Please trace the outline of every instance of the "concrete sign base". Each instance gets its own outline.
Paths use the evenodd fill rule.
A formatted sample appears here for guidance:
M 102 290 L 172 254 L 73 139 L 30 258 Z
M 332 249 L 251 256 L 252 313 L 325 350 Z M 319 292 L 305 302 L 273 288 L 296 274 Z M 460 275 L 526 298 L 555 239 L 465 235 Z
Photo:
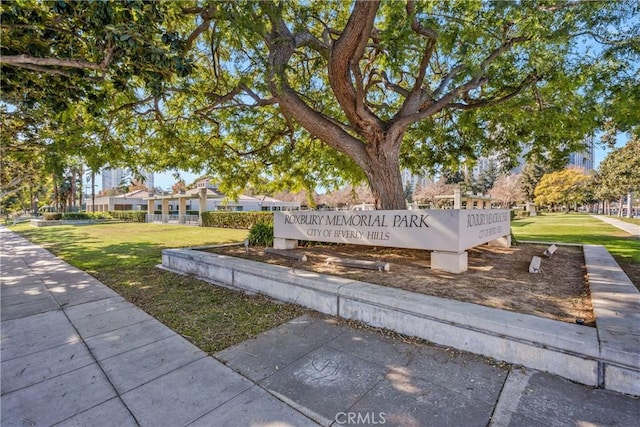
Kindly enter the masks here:
M 468 252 L 464 251 L 460 253 L 433 251 L 431 254 L 431 269 L 435 269 L 457 274 L 467 271 L 468 267 Z
M 431 268 L 456 273 L 465 272 L 468 267 L 467 249 L 486 243 L 502 247 L 510 247 L 510 210 L 470 209 L 449 209 L 443 210 L 340 211 L 274 212 L 274 249 L 294 249 L 298 240 L 418 249 L 433 251 Z

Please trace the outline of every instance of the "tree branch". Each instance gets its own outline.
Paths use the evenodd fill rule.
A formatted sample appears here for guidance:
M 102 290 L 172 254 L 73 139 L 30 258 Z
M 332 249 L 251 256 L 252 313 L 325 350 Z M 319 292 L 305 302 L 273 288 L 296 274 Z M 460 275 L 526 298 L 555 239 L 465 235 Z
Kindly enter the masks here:
M 294 38 L 296 47 L 305 46 L 311 47 L 314 50 L 320 54 L 323 58 L 327 59 L 329 58 L 330 50 L 329 46 L 324 42 L 319 40 L 309 32 L 305 30 L 305 31 L 295 34 Z
M 357 80 L 356 87 L 362 87 L 361 72 L 355 69 L 364 54 L 380 2 L 376 1 L 357 1 L 343 32 L 335 42 L 329 60 L 329 81 L 337 101 L 343 109 L 347 117 L 357 131 L 371 141 L 377 139 L 372 137 L 372 132 L 381 131 L 384 127 L 383 122 L 363 105 L 363 92 L 357 90 L 352 83 L 352 78 Z M 371 124 L 377 124 L 377 129 L 371 129 Z
M 24 54 L 20 55 L 4 55 L 0 56 L 0 63 L 11 65 L 22 66 L 29 65 L 42 67 L 49 72 L 54 72 L 45 67 L 57 67 L 81 69 L 86 69 L 98 71 L 106 71 L 114 53 L 114 48 L 107 49 L 107 54 L 101 63 L 98 64 L 83 60 L 52 58 L 42 58 L 30 56 Z
M 242 152 L 233 147 L 227 143 L 223 143 L 227 148 L 234 152 L 234 154 L 240 157 L 250 156 L 265 150 L 270 147 L 277 142 L 280 137 L 284 137 L 288 132 L 285 130 L 278 132 L 271 136 L 270 140 L 266 144 L 262 146 L 249 151 Z
M 153 96 L 146 97 L 148 98 L 124 104 L 117 108 L 109 111 L 108 114 L 110 116 L 120 111 L 126 110 L 146 103 L 152 100 Z
M 191 33 L 186 42 L 186 45 L 185 50 L 188 51 L 190 50 L 192 46 L 194 41 L 209 27 L 210 21 L 211 23 L 210 18 L 207 18 L 203 17 L 203 22 Z
M 436 45 L 436 39 L 429 39 L 424 51 L 414 85 L 403 103 L 402 107 L 398 113 L 398 115 L 403 115 L 417 111 L 432 95 L 427 91 L 423 89 L 423 85 L 426 73 L 426 70 L 429 64 Z
M 538 77 L 534 75 L 529 75 L 517 86 L 504 96 L 497 96 L 487 99 L 470 99 L 465 103 L 450 103 L 446 106 L 449 107 L 463 110 L 467 110 L 496 105 L 505 102 L 521 93 L 525 88 L 530 86 L 530 85 L 538 80 Z
M 410 91 L 397 84 L 391 82 L 388 78 L 387 74 L 384 71 L 380 74 L 384 82 L 385 87 L 405 97 L 409 97 Z
M 273 105 L 277 103 L 277 100 L 274 98 L 262 98 L 244 84 L 240 84 L 238 87 L 253 99 L 256 100 L 254 106 L 260 106 Z
M 508 41 L 501 44 L 501 46 L 495 49 L 484 59 L 480 66 L 480 72 L 477 74 L 484 74 L 491 62 L 493 62 L 498 56 L 507 51 L 516 44 L 522 42 L 530 40 L 530 37 L 517 37 L 506 40 Z
M 451 81 L 455 77 L 467 68 L 465 65 L 459 65 L 450 70 L 447 74 L 442 80 L 437 88 L 432 95 L 434 99 L 439 97 L 442 92 Z
M 363 143 L 348 133 L 343 125 L 336 122 L 310 107 L 288 83 L 285 70 L 289 60 L 295 51 L 295 44 L 293 37 L 280 16 L 274 11 L 268 11 L 272 30 L 264 38 L 269 50 L 268 87 L 284 116 L 292 118 L 313 136 L 321 140 L 331 147 L 355 159 L 362 159 L 367 157 Z
M 49 68 L 43 67 L 37 65 L 25 64 L 12 64 L 8 63 L 7 65 L 15 66 L 15 67 L 27 69 L 34 71 L 43 72 L 51 74 L 60 75 L 70 78 L 73 76 L 71 74 L 63 70 Z M 2 61 L 0 58 L 0 64 Z
M 406 5 L 406 9 L 407 15 L 412 20 L 411 25 L 412 30 L 418 34 L 434 40 L 438 38 L 438 33 L 433 29 L 422 26 L 415 15 L 415 1 L 408 1 Z

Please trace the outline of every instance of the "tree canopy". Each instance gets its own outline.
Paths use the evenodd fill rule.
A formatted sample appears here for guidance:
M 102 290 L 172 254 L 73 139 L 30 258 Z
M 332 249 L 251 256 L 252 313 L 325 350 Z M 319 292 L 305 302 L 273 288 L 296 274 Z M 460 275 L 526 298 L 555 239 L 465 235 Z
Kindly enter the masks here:
M 497 179 L 492 187 L 489 191 L 489 195 L 495 200 L 499 202 L 502 208 L 511 208 L 514 203 L 525 201 L 526 197 L 524 190 L 523 192 L 522 178 L 522 174 L 514 174 L 512 175 L 505 175 Z
M 541 206 L 549 206 L 554 207 L 562 205 L 568 210 L 571 204 L 575 204 L 584 203 L 590 196 L 589 192 L 590 188 L 591 177 L 576 169 L 566 169 L 552 173 L 545 174 L 541 179 L 535 190 L 535 203 Z
M 625 146 L 612 150 L 600 164 L 597 176 L 597 181 L 596 196 L 601 199 L 606 200 L 619 199 L 633 192 L 640 192 L 640 138 L 633 136 Z
M 378 208 L 405 208 L 400 168 L 407 167 L 419 173 L 498 153 L 507 164 L 515 159 L 523 143 L 532 143 L 532 155 L 557 153 L 577 147 L 584 136 L 610 119 L 622 129 L 633 129 L 637 122 L 638 11 L 634 1 L 608 2 L 569 1 L 489 2 L 458 0 L 431 2 L 364 1 L 351 3 L 237 1 L 82 2 L 22 0 L 2 3 L 1 78 L 4 116 L 28 117 L 65 132 L 33 142 L 49 151 L 75 152 L 94 164 L 137 163 L 159 169 L 178 168 L 215 174 L 228 192 L 263 181 L 265 176 L 291 190 L 331 185 L 340 181 L 368 181 Z M 634 95 L 621 101 L 629 89 Z

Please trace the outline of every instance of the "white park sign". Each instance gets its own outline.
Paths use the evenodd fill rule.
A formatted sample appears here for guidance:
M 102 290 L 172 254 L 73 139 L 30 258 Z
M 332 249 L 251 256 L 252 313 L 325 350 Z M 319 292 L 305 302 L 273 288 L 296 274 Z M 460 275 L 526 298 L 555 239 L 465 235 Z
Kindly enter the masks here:
M 274 212 L 274 231 L 275 245 L 284 248 L 293 248 L 299 240 L 420 249 L 454 254 L 460 257 L 464 252 L 464 260 L 456 259 L 457 264 L 464 264 L 461 271 L 466 270 L 466 249 L 510 235 L 510 210 L 458 209 L 448 210 L 436 210 L 352 211 Z M 460 268 L 444 268 L 448 270 L 460 270 Z

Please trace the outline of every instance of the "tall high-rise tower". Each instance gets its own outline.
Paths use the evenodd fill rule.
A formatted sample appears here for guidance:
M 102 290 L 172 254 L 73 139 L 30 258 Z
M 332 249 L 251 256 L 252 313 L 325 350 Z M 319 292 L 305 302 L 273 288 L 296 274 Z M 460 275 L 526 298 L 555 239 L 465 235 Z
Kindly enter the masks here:
M 101 171 L 102 179 L 102 191 L 116 188 L 123 184 L 123 180 L 132 176 L 128 169 L 118 168 L 112 169 L 104 169 Z M 154 189 L 154 173 L 141 170 L 140 174 L 144 179 L 144 185 L 149 189 Z
M 590 136 L 585 139 L 585 148 L 583 151 L 570 153 L 569 157 L 569 161 L 567 167 L 572 168 L 580 169 L 584 172 L 588 172 L 594 169 L 594 136 Z

